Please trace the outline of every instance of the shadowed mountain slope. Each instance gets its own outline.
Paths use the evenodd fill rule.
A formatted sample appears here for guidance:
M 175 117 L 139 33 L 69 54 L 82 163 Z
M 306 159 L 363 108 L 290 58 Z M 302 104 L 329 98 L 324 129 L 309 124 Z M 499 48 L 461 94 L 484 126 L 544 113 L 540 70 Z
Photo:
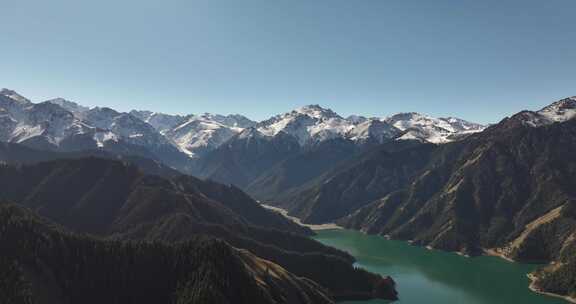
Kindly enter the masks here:
M 277 265 L 258 258 L 248 252 L 235 249 L 224 242 L 207 238 L 194 238 L 187 242 L 171 244 L 156 242 L 126 242 L 97 239 L 89 236 L 73 234 L 43 220 L 27 210 L 12 205 L 0 204 L 0 243 L 2 247 L 0 266 L 3 274 L 0 280 L 0 298 L 3 303 L 19 304 L 38 303 L 216 303 L 333 303 L 326 291 L 312 281 L 297 277 Z
M 182 175 L 171 179 L 143 174 L 138 168 L 117 161 L 94 158 L 63 160 L 21 166 L 3 166 L 0 170 L 0 183 L 6 187 L 1 199 L 19 203 L 64 226 L 78 232 L 85 232 L 118 240 L 144 240 L 183 241 L 200 234 L 222 239 L 235 247 L 249 250 L 257 256 L 277 263 L 296 275 L 309 278 L 329 289 L 331 295 L 337 298 L 354 297 L 370 298 L 378 285 L 384 278 L 352 267 L 352 257 L 340 251 L 323 245 L 306 237 L 311 231 L 295 224 L 278 214 L 265 209 L 237 188 Z M 387 297 L 394 297 L 394 292 L 388 292 Z

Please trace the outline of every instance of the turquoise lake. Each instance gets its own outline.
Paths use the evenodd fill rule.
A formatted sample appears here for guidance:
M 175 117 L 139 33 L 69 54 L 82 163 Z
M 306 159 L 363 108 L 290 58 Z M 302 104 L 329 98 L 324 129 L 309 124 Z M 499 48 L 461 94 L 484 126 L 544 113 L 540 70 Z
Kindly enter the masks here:
M 320 230 L 314 238 L 323 243 L 348 252 L 357 259 L 357 266 L 379 274 L 392 276 L 396 282 L 400 300 L 393 303 L 412 304 L 451 304 L 553 304 L 568 303 L 561 299 L 535 294 L 528 289 L 529 281 L 526 275 L 539 266 L 508 262 L 500 258 L 487 256 L 468 258 L 452 253 L 428 250 L 422 247 L 412 246 L 405 242 L 387 240 L 379 236 L 369 236 L 356 231 L 344 230 Z M 378 304 L 391 302 L 380 300 L 349 302 L 344 303 Z

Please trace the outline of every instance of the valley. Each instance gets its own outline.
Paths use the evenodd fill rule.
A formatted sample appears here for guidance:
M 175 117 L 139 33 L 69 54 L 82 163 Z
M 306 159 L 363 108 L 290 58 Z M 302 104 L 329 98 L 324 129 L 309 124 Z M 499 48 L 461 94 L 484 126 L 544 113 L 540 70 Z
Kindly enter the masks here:
M 288 211 L 285 210 L 280 208 L 268 205 L 260 204 L 265 208 L 271 210 L 275 212 L 279 213 L 288 219 L 294 222 L 299 225 L 309 228 L 315 231 L 320 230 L 337 229 L 341 229 L 343 228 L 334 223 L 316 224 L 306 224 L 301 222 L 301 220 L 293 216 L 288 215 Z
M 241 115 L 200 114 L 173 115 L 137 110 L 125 114 L 109 108 L 87 107 L 61 98 L 35 103 L 11 90 L 3 89 L 0 94 L 0 121 L 3 125 L 0 148 L 0 182 L 4 186 L 0 199 L 5 204 L 15 204 L 41 218 L 33 220 L 63 226 L 56 233 L 78 233 L 121 243 L 118 250 L 134 242 L 197 243 L 197 236 L 224 242 L 223 248 L 235 248 L 231 255 L 254 270 L 245 274 L 261 284 L 254 292 L 273 293 L 266 301 L 292 302 L 294 296 L 309 304 L 311 297 L 334 301 L 382 299 L 394 300 L 398 297 L 407 303 L 419 302 L 410 289 L 426 289 L 431 300 L 442 302 L 450 298 L 472 303 L 504 303 L 514 298 L 530 303 L 548 303 L 529 289 L 569 299 L 576 294 L 576 162 L 576 97 L 561 99 L 537 111 L 522 111 L 488 127 L 451 117 L 437 118 L 412 112 L 382 118 L 344 117 L 318 105 L 308 105 L 257 123 Z M 6 263 L 16 265 L 15 273 L 28 276 L 29 262 L 15 254 Z M 452 263 L 465 270 L 459 273 L 440 273 Z M 501 277 L 511 284 L 490 285 L 492 276 Z M 266 284 L 266 272 L 282 280 Z M 295 276 L 309 280 L 290 285 Z M 284 285 L 289 294 L 269 286 Z M 480 282 L 475 285 L 458 285 L 459 281 Z M 494 289 L 494 293 L 481 294 L 480 288 Z M 419 267 L 401 269 L 412 262 Z M 427 263 L 442 265 L 437 270 Z M 71 279 L 64 273 L 62 283 Z M 488 254 L 496 257 L 474 257 Z M 438 273 L 436 281 L 429 276 Z M 73 292 L 65 288 L 60 293 Z
M 2 1 L 0 73 L 0 304 L 569 304 L 576 304 L 576 35 L 574 0 L 441 1 L 329 0 L 264 1 L 55 0 L 57 1 Z

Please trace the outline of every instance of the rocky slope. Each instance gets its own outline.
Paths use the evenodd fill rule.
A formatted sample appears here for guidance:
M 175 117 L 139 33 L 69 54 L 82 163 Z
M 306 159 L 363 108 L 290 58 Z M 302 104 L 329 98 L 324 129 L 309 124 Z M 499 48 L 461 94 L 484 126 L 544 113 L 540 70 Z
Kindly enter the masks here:
M 480 133 L 458 142 L 435 147 L 429 152 L 423 153 L 421 146 L 404 153 L 416 153 L 418 159 L 425 159 L 425 166 L 411 170 L 411 177 L 381 197 L 341 219 L 339 223 L 347 227 L 396 239 L 411 240 L 416 244 L 444 250 L 475 254 L 486 252 L 521 261 L 538 262 L 552 262 L 553 264 L 535 273 L 533 287 L 538 290 L 574 297 L 576 290 L 574 251 L 576 230 L 574 212 L 576 205 L 576 133 L 576 121 L 571 113 L 574 108 L 574 97 L 554 103 L 537 112 L 523 111 Z
M 260 174 L 255 174 L 250 183 L 245 186 L 246 191 L 259 200 L 269 202 L 282 202 L 287 200 L 290 195 L 318 177 L 335 167 L 340 163 L 352 158 L 356 155 L 365 150 L 371 145 L 367 142 L 360 146 L 348 140 L 342 139 L 334 139 L 324 141 L 287 157 L 262 171 Z
M 574 295 L 575 277 L 571 275 L 574 265 L 574 252 L 576 229 L 573 211 L 576 207 L 576 152 L 576 122 L 574 118 L 575 98 L 566 98 L 537 111 L 523 111 L 480 133 L 473 134 L 459 141 L 442 145 L 420 144 L 406 141 L 404 147 L 395 142 L 386 144 L 344 162 L 276 203 L 290 210 L 290 214 L 310 223 L 336 222 L 346 227 L 401 240 L 409 240 L 416 244 L 433 248 L 470 254 L 491 253 L 522 261 L 551 262 L 555 264 L 536 273 L 534 288 L 564 295 Z
M 200 177 L 214 180 L 220 182 L 235 185 L 244 188 L 252 181 L 264 172 L 268 170 L 281 161 L 293 155 L 298 154 L 301 148 L 295 138 L 283 132 L 273 137 L 266 137 L 253 128 L 249 128 L 236 135 L 225 144 L 204 156 L 200 159 L 194 172 Z
M 444 165 L 450 170 L 455 157 L 466 158 L 469 149 L 486 138 L 497 138 L 494 130 L 523 129 L 529 130 L 535 126 L 544 126 L 551 125 L 554 121 L 545 117 L 544 113 L 563 111 L 559 114 L 561 115 L 573 107 L 574 99 L 564 99 L 536 112 L 523 111 L 482 133 L 473 132 L 469 137 L 453 143 L 438 146 L 423 144 L 419 144 L 415 141 L 406 140 L 401 146 L 402 141 L 390 142 L 348 160 L 323 174 L 312 181 L 298 188 L 289 195 L 281 196 L 281 200 L 270 202 L 289 210 L 294 215 L 308 222 L 319 223 L 326 221 L 332 221 L 349 213 L 361 207 L 400 189 L 407 187 L 425 172 L 439 174 L 437 167 Z M 465 126 L 459 126 L 460 130 L 465 130 Z M 459 122 L 453 118 L 451 122 Z M 501 136 L 506 132 L 500 131 Z M 557 109 L 551 112 L 550 108 Z M 532 150 L 524 153 L 533 153 Z M 541 124 L 534 123 L 539 120 Z
M 318 105 L 309 105 L 271 118 L 233 137 L 224 144 L 200 159 L 194 173 L 199 176 L 237 185 L 244 188 L 252 195 L 264 200 L 283 200 L 290 193 L 295 192 L 305 184 L 334 168 L 341 162 L 369 149 L 376 145 L 396 141 L 409 140 L 423 142 L 444 143 L 483 130 L 483 126 L 454 118 L 438 119 L 416 113 L 400 114 L 387 118 L 367 118 L 356 116 L 344 118 L 329 109 L 322 108 Z M 300 170 L 299 177 L 293 177 Z M 321 160 L 322 152 L 326 158 Z
M 334 221 L 409 183 L 422 168 L 427 165 L 436 146 L 413 141 L 401 141 L 388 143 L 350 157 L 341 161 L 340 165 L 331 168 L 324 173 L 289 191 L 277 196 L 269 196 L 268 203 L 288 210 L 290 215 L 300 218 L 303 222 L 317 224 Z

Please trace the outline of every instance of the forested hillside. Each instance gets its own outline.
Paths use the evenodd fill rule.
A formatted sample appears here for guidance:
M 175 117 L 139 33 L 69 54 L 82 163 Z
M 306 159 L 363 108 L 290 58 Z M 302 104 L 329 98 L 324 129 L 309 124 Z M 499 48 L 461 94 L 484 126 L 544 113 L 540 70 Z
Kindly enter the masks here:
M 170 244 L 158 242 L 127 242 L 97 239 L 89 236 L 69 233 L 40 219 L 28 211 L 12 205 L 0 204 L 0 241 L 2 252 L 0 263 L 3 275 L 0 279 L 0 298 L 3 303 L 19 304 L 48 303 L 140 303 L 215 303 L 332 303 L 329 294 L 312 281 L 294 276 L 278 266 L 260 259 L 249 253 L 237 250 L 222 241 L 201 237 L 195 237 L 186 242 Z
M 308 278 L 327 288 L 334 298 L 372 298 L 375 291 L 390 288 L 379 297 L 394 298 L 393 283 L 382 285 L 384 278 L 353 267 L 351 256 L 341 251 L 323 245 L 307 237 L 312 231 L 295 224 L 278 214 L 265 209 L 237 188 L 185 176 L 169 179 L 144 174 L 137 167 L 118 161 L 95 158 L 61 160 L 30 165 L 15 166 L 7 165 L 0 167 L 0 183 L 5 187 L 1 199 L 21 204 L 58 223 L 77 232 L 88 233 L 117 240 L 157 240 L 173 242 L 185 241 L 202 234 L 224 240 L 236 248 L 247 249 L 259 257 L 277 263 L 296 275 Z

